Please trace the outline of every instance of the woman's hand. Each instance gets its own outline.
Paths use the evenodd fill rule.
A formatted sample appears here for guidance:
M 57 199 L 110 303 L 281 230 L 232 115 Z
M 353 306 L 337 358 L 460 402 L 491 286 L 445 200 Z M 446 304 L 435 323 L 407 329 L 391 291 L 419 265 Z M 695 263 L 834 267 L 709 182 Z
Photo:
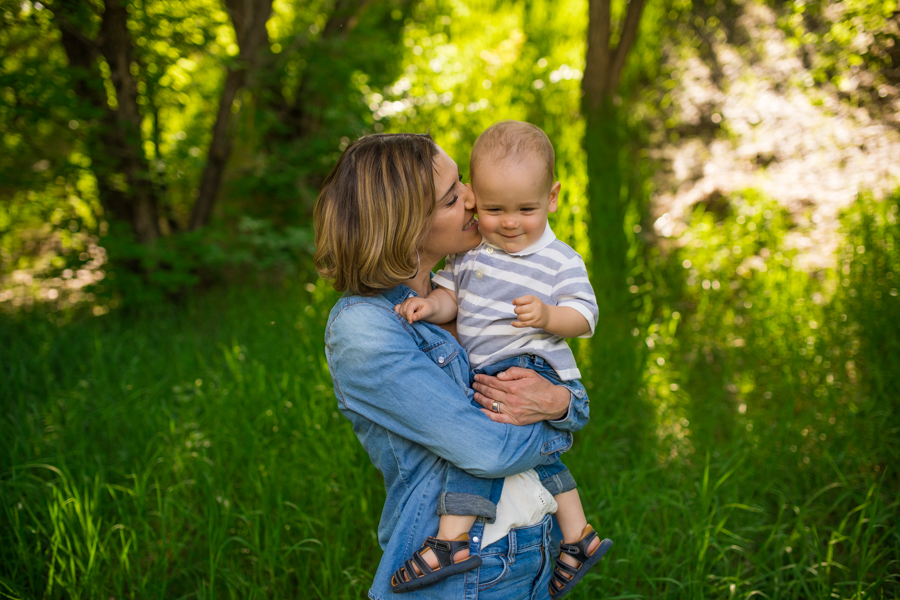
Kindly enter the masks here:
M 484 375 L 476 375 L 473 388 L 476 392 L 475 399 L 482 407 L 483 412 L 493 421 L 517 425 L 527 425 L 546 420 L 559 420 L 565 417 L 568 412 L 571 396 L 567 388 L 555 385 L 532 370 L 514 367 L 499 374 L 495 377 Z M 498 402 L 499 413 L 493 410 L 493 402 Z

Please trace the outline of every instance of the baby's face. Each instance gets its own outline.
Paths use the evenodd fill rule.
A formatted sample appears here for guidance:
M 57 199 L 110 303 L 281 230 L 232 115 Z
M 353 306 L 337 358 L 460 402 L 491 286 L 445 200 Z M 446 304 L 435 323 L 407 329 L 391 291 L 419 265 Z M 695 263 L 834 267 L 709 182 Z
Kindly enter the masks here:
M 488 242 L 510 253 L 518 252 L 536 243 L 545 230 L 549 213 L 556 211 L 560 185 L 558 181 L 548 191 L 544 168 L 537 159 L 526 159 L 515 164 L 499 166 L 489 163 L 482 163 L 478 169 L 477 177 L 472 180 L 480 232 Z

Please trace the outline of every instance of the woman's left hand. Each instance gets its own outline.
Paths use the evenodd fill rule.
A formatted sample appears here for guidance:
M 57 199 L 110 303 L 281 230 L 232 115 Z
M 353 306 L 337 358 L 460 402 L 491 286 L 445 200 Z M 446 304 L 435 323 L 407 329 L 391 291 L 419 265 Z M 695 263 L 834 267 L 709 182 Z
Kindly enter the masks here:
M 532 370 L 513 367 L 493 377 L 486 375 L 476 375 L 473 388 L 476 392 L 474 398 L 483 407 L 482 410 L 492 421 L 517 425 L 527 425 L 546 420 L 560 420 L 567 415 L 571 397 L 569 390 L 562 386 L 555 385 Z M 494 402 L 499 411 L 494 410 Z

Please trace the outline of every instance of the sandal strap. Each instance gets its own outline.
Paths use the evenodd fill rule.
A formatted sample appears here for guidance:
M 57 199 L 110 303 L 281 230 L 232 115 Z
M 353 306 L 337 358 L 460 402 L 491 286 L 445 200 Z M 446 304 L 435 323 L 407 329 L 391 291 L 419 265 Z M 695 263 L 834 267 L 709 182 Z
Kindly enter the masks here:
M 433 570 L 424 559 L 419 552 L 415 552 L 410 559 L 406 562 L 410 564 L 414 563 L 418 568 L 420 573 L 424 575 L 432 572 Z M 410 571 L 414 573 L 416 571 Z
M 431 537 L 427 537 L 423 545 L 431 548 L 437 559 L 441 567 L 446 567 L 454 564 L 453 558 L 458 551 L 465 549 L 469 549 L 470 545 L 468 540 L 463 541 L 453 540 L 442 540 Z M 415 553 L 420 554 L 421 549 Z
M 393 579 L 399 584 L 423 577 L 439 569 L 454 564 L 453 557 L 458 551 L 469 548 L 469 541 L 450 541 L 437 539 L 433 537 L 428 537 L 420 548 L 413 553 L 411 558 L 403 563 L 403 565 L 394 572 Z M 426 547 L 432 550 L 439 563 L 438 569 L 432 569 L 423 557 L 422 552 Z
M 592 530 L 580 540 L 572 544 L 560 543 L 560 551 L 574 557 L 578 562 L 582 564 L 588 560 L 592 556 L 588 553 L 588 549 L 591 543 L 597 536 L 596 531 Z
M 551 575 L 550 587 L 552 588 L 552 594 L 554 595 L 561 590 L 568 584 L 569 580 L 564 577 L 555 569 L 554 569 Z
M 565 563 L 561 561 L 557 561 L 555 567 L 560 571 L 573 577 L 577 573 L 579 569 Z

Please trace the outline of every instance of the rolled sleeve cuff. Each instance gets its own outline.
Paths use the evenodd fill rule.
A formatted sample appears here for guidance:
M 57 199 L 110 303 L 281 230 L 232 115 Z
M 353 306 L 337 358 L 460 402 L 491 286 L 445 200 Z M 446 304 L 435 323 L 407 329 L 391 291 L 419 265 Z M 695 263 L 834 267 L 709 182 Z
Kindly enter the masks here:
M 589 398 L 583 385 L 577 380 L 560 383 L 570 391 L 570 401 L 567 413 L 562 419 L 548 421 L 549 424 L 558 430 L 572 432 L 578 431 L 584 427 L 589 420 Z
M 568 491 L 576 489 L 577 485 L 569 469 L 565 469 L 540 481 L 551 495 L 555 496 Z
M 440 515 L 453 515 L 482 517 L 488 523 L 494 523 L 496 516 L 496 505 L 492 502 L 484 497 L 472 494 L 452 492 L 444 492 L 440 494 L 437 513 Z

